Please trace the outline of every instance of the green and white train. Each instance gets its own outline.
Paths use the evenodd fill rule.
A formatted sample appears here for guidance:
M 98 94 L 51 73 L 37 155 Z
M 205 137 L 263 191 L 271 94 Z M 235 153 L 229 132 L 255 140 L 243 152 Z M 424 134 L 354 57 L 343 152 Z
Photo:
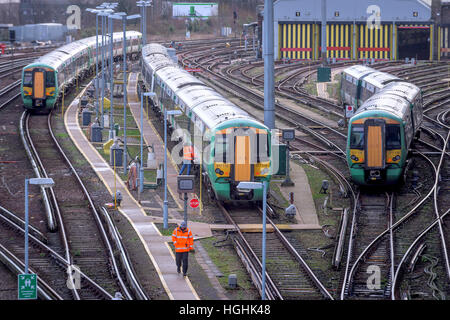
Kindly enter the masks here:
M 154 109 L 162 113 L 167 110 L 178 109 L 182 111 L 183 115 L 176 118 L 172 115 L 168 120 L 170 126 L 174 129 L 184 129 L 185 135 L 191 137 L 184 140 L 185 145 L 190 143 L 194 150 L 195 163 L 200 164 L 203 180 L 211 198 L 221 201 L 251 202 L 263 200 L 263 189 L 249 190 L 237 189 L 239 182 L 269 182 L 271 178 L 271 132 L 266 126 L 244 111 L 188 72 L 179 67 L 170 57 L 166 48 L 157 44 L 149 44 L 142 49 L 142 75 L 147 90 L 155 92 L 156 96 L 152 98 L 151 103 Z
M 396 184 L 402 180 L 408 157 L 408 151 L 415 137 L 419 134 L 423 116 L 423 105 L 422 92 L 417 86 L 385 73 L 381 73 L 369 68 L 361 66 L 354 66 L 344 71 L 341 83 L 341 96 L 345 105 L 351 104 L 357 108 L 355 114 L 348 120 L 347 161 L 352 179 L 356 184 L 369 186 L 374 185 L 389 185 Z
M 101 37 L 99 37 L 99 53 L 96 52 L 96 36 L 69 43 L 39 58 L 32 63 L 23 68 L 22 75 L 21 93 L 25 109 L 48 112 L 52 109 L 65 88 L 73 84 L 88 72 L 94 70 L 96 59 L 96 53 L 101 57 Z M 135 54 L 140 51 L 141 43 L 141 33 L 133 31 L 126 32 L 127 42 L 127 54 Z M 113 34 L 113 41 L 114 45 L 113 52 L 114 57 L 122 56 L 123 33 L 118 32 Z M 109 43 L 105 43 L 107 62 L 110 54 Z

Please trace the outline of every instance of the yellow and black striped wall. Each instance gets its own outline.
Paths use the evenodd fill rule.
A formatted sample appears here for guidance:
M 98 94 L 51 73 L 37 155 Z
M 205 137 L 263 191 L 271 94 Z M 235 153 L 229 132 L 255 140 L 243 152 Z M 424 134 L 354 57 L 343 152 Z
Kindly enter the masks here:
M 279 53 L 278 57 L 281 59 L 286 58 L 298 60 L 313 60 L 318 59 L 317 50 L 317 34 L 320 33 L 320 28 L 317 24 L 299 23 L 279 23 Z
M 327 57 L 339 60 L 362 59 L 389 60 L 394 60 L 398 59 L 398 33 L 408 29 L 412 29 L 429 30 L 431 42 L 430 49 L 430 61 L 432 58 L 433 25 L 420 24 L 408 25 L 404 24 L 382 23 L 379 28 L 369 28 L 366 23 L 331 23 L 326 25 L 327 31 Z M 280 22 L 278 25 L 278 58 L 281 59 L 287 58 L 297 60 L 315 60 L 319 58 L 321 49 L 321 24 L 316 23 Z M 448 38 L 449 26 L 445 29 L 440 27 L 439 31 L 441 48 L 445 48 L 447 55 L 449 51 Z M 444 35 L 448 35 L 446 39 Z

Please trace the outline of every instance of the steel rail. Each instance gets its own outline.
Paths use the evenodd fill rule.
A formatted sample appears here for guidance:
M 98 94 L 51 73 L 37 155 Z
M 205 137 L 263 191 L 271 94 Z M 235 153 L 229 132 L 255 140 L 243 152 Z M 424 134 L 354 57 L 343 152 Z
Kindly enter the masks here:
M 285 246 L 288 250 L 301 265 L 307 274 L 314 283 L 319 289 L 325 298 L 330 300 L 334 300 L 333 296 L 329 292 L 326 288 L 314 273 L 306 262 L 292 245 L 283 234 L 281 231 L 269 217 L 266 217 L 268 222 L 271 224 L 275 233 L 280 240 Z M 261 213 L 262 215 L 262 210 L 263 209 L 259 208 Z
M 250 245 L 245 238 L 236 222 L 232 219 L 227 210 L 219 202 L 218 206 L 224 214 L 227 220 L 233 225 L 239 236 L 242 241 L 240 245 L 242 252 L 247 252 L 247 251 L 251 254 L 250 258 L 246 253 L 248 259 L 246 264 L 251 266 L 250 268 L 255 271 L 256 274 L 262 274 L 262 263 L 258 258 L 255 252 L 252 250 Z M 266 269 L 266 297 L 272 300 L 278 299 L 279 300 L 283 300 L 283 297 L 277 288 Z M 262 280 L 260 276 L 256 277 L 252 277 L 255 282 L 255 285 L 258 289 L 261 295 L 262 291 Z
M 42 178 L 42 173 L 45 177 L 49 177 L 41 171 L 39 161 L 35 157 L 35 151 L 28 140 L 29 138 L 27 127 L 28 112 L 24 111 L 21 117 L 20 122 L 19 128 L 21 137 L 25 150 L 30 161 L 33 169 L 37 178 Z M 50 231 L 54 231 L 58 228 L 58 224 L 55 220 L 55 215 L 50 204 L 49 196 L 43 187 L 40 187 L 41 192 L 46 212 L 47 220 L 47 224 Z
M 25 265 L 20 259 L 0 243 L 0 261 L 6 265 L 9 270 L 17 275 L 23 274 L 25 269 Z M 63 300 L 63 298 L 45 281 L 32 269 L 34 268 L 29 268 L 31 273 L 36 274 L 37 282 L 37 289 L 38 297 L 47 300 Z
M 51 112 L 48 117 L 48 129 L 54 143 L 62 157 L 69 167 L 72 173 L 73 173 L 89 203 L 89 206 L 93 215 L 105 246 L 107 250 L 114 272 L 117 278 L 117 280 L 127 299 L 132 300 L 132 297 L 125 283 L 120 274 L 117 263 L 112 246 L 109 240 L 100 218 L 100 216 L 94 204 L 90 195 L 80 177 L 65 153 L 61 147 L 53 133 L 51 125 Z
M 149 300 L 149 299 L 141 285 L 138 279 L 134 269 L 125 249 L 122 243 L 122 238 L 108 212 L 106 208 L 102 207 L 102 210 L 112 237 L 120 254 L 121 260 L 126 272 L 128 281 L 136 297 L 140 300 Z

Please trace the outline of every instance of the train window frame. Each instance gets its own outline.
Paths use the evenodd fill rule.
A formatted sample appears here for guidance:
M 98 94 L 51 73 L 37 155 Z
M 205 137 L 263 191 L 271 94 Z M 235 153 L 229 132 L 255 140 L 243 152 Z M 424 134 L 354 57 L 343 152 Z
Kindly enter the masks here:
M 23 86 L 28 87 L 33 85 L 33 72 L 31 71 L 25 71 L 24 73 L 23 82 Z M 29 81 L 26 82 L 25 80 L 28 75 L 29 77 Z
M 385 128 L 385 140 L 386 150 L 396 150 L 401 149 L 402 145 L 401 129 L 400 124 L 387 124 Z M 398 131 L 397 133 L 398 135 L 398 140 L 395 145 L 388 145 L 391 139 L 388 138 L 389 131 L 394 128 L 399 130 Z
M 353 149 L 364 150 L 365 146 L 365 129 L 363 124 L 352 124 L 350 132 L 349 145 L 350 143 L 350 149 Z M 360 142 L 356 145 L 352 143 L 352 138 L 354 134 L 357 131 L 354 129 L 358 129 L 358 133 L 359 131 L 361 134 L 359 138 L 359 140 Z
M 45 83 L 46 87 L 55 87 L 56 85 L 55 72 L 53 71 L 46 71 L 45 74 Z M 50 82 L 49 80 L 50 77 Z

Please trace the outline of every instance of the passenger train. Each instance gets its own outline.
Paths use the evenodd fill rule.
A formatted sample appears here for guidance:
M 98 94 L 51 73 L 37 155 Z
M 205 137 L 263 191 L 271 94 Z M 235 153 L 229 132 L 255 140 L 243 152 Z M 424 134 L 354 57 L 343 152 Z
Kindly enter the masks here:
M 381 72 L 366 66 L 360 65 L 356 65 L 345 69 L 342 73 L 341 82 L 341 101 L 344 106 L 352 106 L 354 111 L 362 105 L 362 103 L 381 90 L 385 86 L 391 82 L 402 81 L 399 78 L 384 72 Z
M 192 138 L 194 142 L 184 139 L 184 143 L 193 145 L 196 163 L 201 163 L 202 171 L 202 176 L 210 197 L 222 201 L 250 202 L 263 200 L 263 193 L 261 189 L 251 190 L 237 189 L 239 182 L 244 181 L 270 182 L 271 176 L 270 168 L 271 162 L 271 132 L 266 126 L 225 98 L 201 81 L 177 65 L 170 57 L 166 48 L 158 44 L 149 44 L 142 49 L 142 75 L 146 89 L 156 94 L 151 101 L 153 108 L 164 114 L 165 110 L 177 109 L 181 110 L 183 114 L 175 119 L 172 115 L 168 120 L 172 127 L 184 129 L 188 132 L 190 137 L 199 137 L 202 142 L 198 144 L 198 139 Z M 203 158 L 199 155 L 202 150 Z
M 361 66 L 353 66 L 343 72 L 341 82 L 341 96 L 345 104 L 351 104 L 356 107 L 356 113 L 349 119 L 347 147 L 347 161 L 352 179 L 356 183 L 360 185 L 393 185 L 401 181 L 407 164 L 408 151 L 415 137 L 419 135 L 423 116 L 423 105 L 422 92 L 417 86 L 385 73 L 381 73 L 372 69 Z
M 54 106 L 60 96 L 63 89 L 72 84 L 95 66 L 96 58 L 96 36 L 77 41 L 63 46 L 39 58 L 32 63 L 23 68 L 22 75 L 21 94 L 25 108 L 34 111 L 50 111 Z M 141 40 L 141 33 L 133 31 L 126 32 L 127 42 L 127 54 L 134 54 L 140 52 Z M 113 41 L 114 45 L 113 52 L 114 57 L 122 56 L 123 33 L 118 32 L 113 34 Z M 105 44 L 105 53 L 108 62 L 110 53 L 109 42 Z M 101 53 L 101 39 L 99 36 L 99 50 L 98 54 L 100 59 Z

